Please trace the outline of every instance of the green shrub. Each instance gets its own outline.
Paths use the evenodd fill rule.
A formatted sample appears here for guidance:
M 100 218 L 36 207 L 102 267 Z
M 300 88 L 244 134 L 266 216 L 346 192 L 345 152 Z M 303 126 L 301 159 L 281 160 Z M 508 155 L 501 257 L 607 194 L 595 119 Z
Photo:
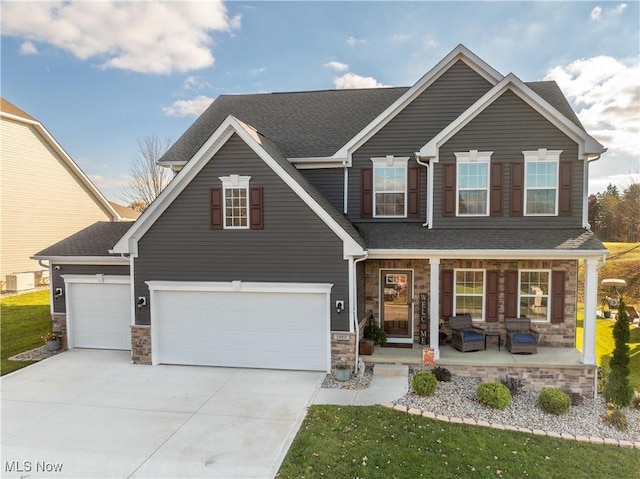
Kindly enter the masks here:
M 412 383 L 412 387 L 414 391 L 418 394 L 423 396 L 427 396 L 433 394 L 436 389 L 437 385 L 437 380 L 436 376 L 432 373 L 428 372 L 420 372 L 413 376 Z
M 443 382 L 450 382 L 452 376 L 450 371 L 446 368 L 440 366 L 433 368 L 432 372 L 436 377 L 437 380 Z
M 571 405 L 571 398 L 564 392 L 556 388 L 544 388 L 538 396 L 538 402 L 540 406 L 545 412 L 558 415 L 565 413 L 568 411 Z
M 476 392 L 476 396 L 481 403 L 489 407 L 502 410 L 506 408 L 511 402 L 512 397 L 510 391 L 506 386 L 500 383 L 484 383 L 479 385 Z
M 630 384 L 628 379 L 629 373 L 630 349 L 628 343 L 630 338 L 629 323 L 629 319 L 624 300 L 621 298 L 619 306 L 617 319 L 613 330 L 613 334 L 615 345 L 609 365 L 610 371 L 607 376 L 603 392 L 603 395 L 606 401 L 621 407 L 625 407 L 629 406 L 634 394 L 633 388 Z

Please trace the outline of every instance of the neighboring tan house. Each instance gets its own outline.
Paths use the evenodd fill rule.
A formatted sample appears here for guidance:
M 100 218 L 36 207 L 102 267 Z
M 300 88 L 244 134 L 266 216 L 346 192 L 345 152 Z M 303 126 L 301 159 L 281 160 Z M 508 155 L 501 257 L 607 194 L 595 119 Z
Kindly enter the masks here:
M 317 370 L 329 371 L 343 360 L 353 367 L 358 361 L 358 344 L 367 319 L 378 323 L 388 332 L 390 344 L 409 346 L 406 362 L 415 362 L 426 342 L 436 362 L 457 373 L 495 380 L 509 373 L 535 388 L 556 385 L 594 396 L 596 383 L 595 324 L 599 264 L 608 252 L 587 225 L 588 162 L 598 159 L 606 149 L 586 132 L 555 82 L 524 83 L 513 74 L 501 75 L 461 44 L 410 87 L 223 96 L 217 98 L 159 161 L 180 173 L 126 233 L 118 224 L 99 223 L 38 253 L 37 257 L 52 263 L 54 329 L 67 334 L 69 347 L 130 348 L 133 362 Z M 502 349 L 498 356 L 464 352 L 439 344 L 439 333 L 450 334 L 451 317 L 470 315 L 475 326 L 505 338 L 505 319 L 527 315 L 539 335 L 538 353 L 522 357 Z M 576 350 L 578 262 L 585 262 L 583 351 Z
M 0 99 L 1 236 L 0 280 L 4 291 L 7 285 L 7 275 L 20 274 L 9 279 L 9 287 L 21 289 L 47 282 L 48 270 L 30 257 L 51 243 L 60 240 L 97 221 L 119 221 L 120 216 L 39 121 L 4 99 Z M 25 275 L 19 273 L 35 273 Z

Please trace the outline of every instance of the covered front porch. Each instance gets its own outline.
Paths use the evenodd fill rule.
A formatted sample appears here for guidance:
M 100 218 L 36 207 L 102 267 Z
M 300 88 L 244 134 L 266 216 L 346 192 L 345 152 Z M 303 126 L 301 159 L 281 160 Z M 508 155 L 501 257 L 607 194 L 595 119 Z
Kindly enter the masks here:
M 503 347 L 499 351 L 497 345 L 488 345 L 486 350 L 470 352 L 461 352 L 448 345 L 444 345 L 439 348 L 440 356 L 435 362 L 435 366 L 441 366 L 450 370 L 453 374 L 466 377 L 480 377 L 483 381 L 499 382 L 506 377 L 516 377 L 522 380 L 526 388 L 538 390 L 548 387 L 566 388 L 588 397 L 596 396 L 597 366 L 583 363 L 582 353 L 575 348 L 539 347 L 537 354 L 511 354 Z M 376 347 L 372 355 L 361 357 L 367 365 L 380 364 L 406 364 L 418 369 L 428 369 L 434 366 L 424 365 L 423 358 L 423 346 L 414 343 L 411 348 Z

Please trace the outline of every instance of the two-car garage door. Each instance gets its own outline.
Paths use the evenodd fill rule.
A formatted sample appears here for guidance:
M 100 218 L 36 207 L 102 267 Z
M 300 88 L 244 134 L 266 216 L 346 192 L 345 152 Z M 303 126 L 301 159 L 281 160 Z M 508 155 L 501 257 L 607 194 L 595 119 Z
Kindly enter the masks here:
M 331 285 L 264 283 L 181 283 L 150 281 L 149 285 L 151 292 L 152 359 L 154 363 L 307 370 L 327 370 L 329 362 L 329 296 Z

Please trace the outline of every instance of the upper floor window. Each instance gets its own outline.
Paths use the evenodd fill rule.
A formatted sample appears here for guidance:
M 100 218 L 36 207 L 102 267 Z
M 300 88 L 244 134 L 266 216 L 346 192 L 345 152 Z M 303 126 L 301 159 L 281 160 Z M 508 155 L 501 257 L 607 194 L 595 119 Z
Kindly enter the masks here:
M 395 157 L 390 155 L 383 158 L 372 158 L 373 166 L 373 182 L 374 190 L 373 195 L 374 207 L 373 209 L 375 217 L 407 217 L 407 173 L 408 157 Z
M 468 152 L 455 153 L 457 170 L 457 179 L 456 212 L 457 216 L 485 216 L 489 215 L 489 169 L 492 152 L 479 152 L 475 149 Z
M 250 176 L 231 175 L 227 177 L 219 177 L 223 185 L 223 207 L 224 229 L 248 229 L 249 225 L 248 220 L 249 216 L 248 209 L 249 183 L 251 178 Z
M 469 313 L 473 320 L 484 320 L 484 314 L 485 270 L 481 269 L 457 269 L 455 272 L 454 297 L 453 306 L 454 306 L 453 315 L 459 315 L 465 313 Z
M 554 216 L 558 214 L 558 187 L 559 163 L 561 150 L 552 150 L 540 149 L 536 151 L 524 151 L 525 167 L 524 181 L 525 197 L 525 215 L 532 216 Z

